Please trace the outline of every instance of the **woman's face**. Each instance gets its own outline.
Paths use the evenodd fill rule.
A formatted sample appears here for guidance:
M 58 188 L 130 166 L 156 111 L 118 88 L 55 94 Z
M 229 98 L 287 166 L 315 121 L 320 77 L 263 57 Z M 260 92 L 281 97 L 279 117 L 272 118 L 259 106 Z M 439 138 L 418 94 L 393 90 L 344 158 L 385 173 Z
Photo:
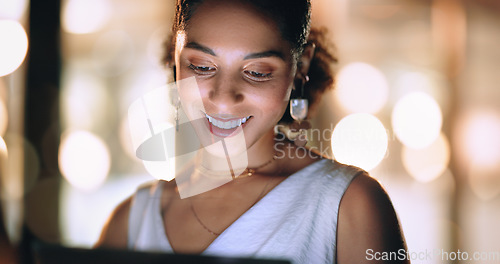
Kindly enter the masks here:
M 228 139 L 243 130 L 246 149 L 252 146 L 280 120 L 287 106 L 296 69 L 290 50 L 290 45 L 283 39 L 274 22 L 261 14 L 252 7 L 235 1 L 214 1 L 208 0 L 198 7 L 189 21 L 185 32 L 178 32 L 175 59 L 178 80 L 195 77 L 202 103 L 196 101 L 196 93 L 182 94 L 182 87 L 179 87 L 183 106 L 192 109 L 187 113 L 191 120 L 198 116 L 204 117 L 202 131 L 197 127 L 197 133 L 209 133 L 211 138 Z
M 178 80 L 195 77 L 202 103 L 196 101 L 196 92 L 181 96 L 183 107 L 192 109 L 187 111 L 191 121 L 198 116 L 204 117 L 204 127 L 196 129 L 198 133 L 210 133 L 211 138 L 228 139 L 243 130 L 246 150 L 253 145 L 279 121 L 286 109 L 296 69 L 290 50 L 290 45 L 283 39 L 274 22 L 257 11 L 253 7 L 234 1 L 214 1 L 208 0 L 198 7 L 189 21 L 186 30 L 178 33 L 177 38 L 175 61 Z M 182 86 L 179 91 L 182 95 Z

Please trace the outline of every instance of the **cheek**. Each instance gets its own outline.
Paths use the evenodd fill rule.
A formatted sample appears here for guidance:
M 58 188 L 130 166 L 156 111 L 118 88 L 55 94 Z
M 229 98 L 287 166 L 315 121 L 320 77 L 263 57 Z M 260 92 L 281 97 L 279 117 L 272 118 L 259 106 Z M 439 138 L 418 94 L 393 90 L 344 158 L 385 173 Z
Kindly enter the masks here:
M 276 117 L 280 118 L 285 110 L 287 106 L 289 99 L 291 87 L 284 85 L 280 85 L 282 86 L 268 87 L 263 91 L 253 94 L 252 99 L 254 105 L 261 109 L 261 111 L 264 115 L 268 115 L 271 117 L 276 118 Z

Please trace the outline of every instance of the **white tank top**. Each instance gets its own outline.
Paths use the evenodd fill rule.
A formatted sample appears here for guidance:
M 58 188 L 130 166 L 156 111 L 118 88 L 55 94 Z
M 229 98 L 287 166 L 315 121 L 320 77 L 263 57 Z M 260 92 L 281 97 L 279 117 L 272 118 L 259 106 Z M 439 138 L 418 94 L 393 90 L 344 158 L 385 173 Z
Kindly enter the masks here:
M 275 258 L 291 260 L 293 264 L 306 263 L 335 263 L 336 255 L 336 234 L 339 205 L 343 195 L 353 178 L 363 170 L 326 159 L 314 163 L 291 175 L 272 190 L 217 237 L 201 255 L 209 255 L 237 257 Z M 161 212 L 161 205 L 160 201 L 162 186 L 162 180 L 146 186 L 140 187 L 133 198 L 129 217 L 128 238 L 128 248 L 134 250 L 164 252 L 173 252 L 165 232 Z

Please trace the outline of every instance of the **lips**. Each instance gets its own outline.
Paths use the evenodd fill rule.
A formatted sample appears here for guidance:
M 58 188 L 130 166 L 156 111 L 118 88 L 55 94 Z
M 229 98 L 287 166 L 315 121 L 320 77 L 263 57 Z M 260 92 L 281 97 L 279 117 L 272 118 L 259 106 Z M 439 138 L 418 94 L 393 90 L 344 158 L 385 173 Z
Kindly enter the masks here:
M 206 118 L 208 119 L 209 123 L 218 128 L 222 129 L 231 130 L 236 128 L 247 122 L 251 117 L 252 116 L 249 116 L 241 118 L 236 118 L 228 119 L 216 118 L 211 116 L 207 114 L 205 114 Z

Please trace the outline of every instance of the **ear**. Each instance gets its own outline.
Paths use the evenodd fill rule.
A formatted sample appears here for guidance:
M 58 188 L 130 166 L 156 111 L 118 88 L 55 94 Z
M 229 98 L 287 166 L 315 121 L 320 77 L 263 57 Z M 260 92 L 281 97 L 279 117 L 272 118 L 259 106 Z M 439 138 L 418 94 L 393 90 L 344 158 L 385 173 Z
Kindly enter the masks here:
M 316 48 L 314 43 L 308 43 L 305 47 L 303 52 L 300 58 L 299 58 L 297 70 L 296 78 L 301 78 L 301 79 L 305 78 L 308 74 L 311 62 L 314 56 L 315 51 L 315 47 Z

